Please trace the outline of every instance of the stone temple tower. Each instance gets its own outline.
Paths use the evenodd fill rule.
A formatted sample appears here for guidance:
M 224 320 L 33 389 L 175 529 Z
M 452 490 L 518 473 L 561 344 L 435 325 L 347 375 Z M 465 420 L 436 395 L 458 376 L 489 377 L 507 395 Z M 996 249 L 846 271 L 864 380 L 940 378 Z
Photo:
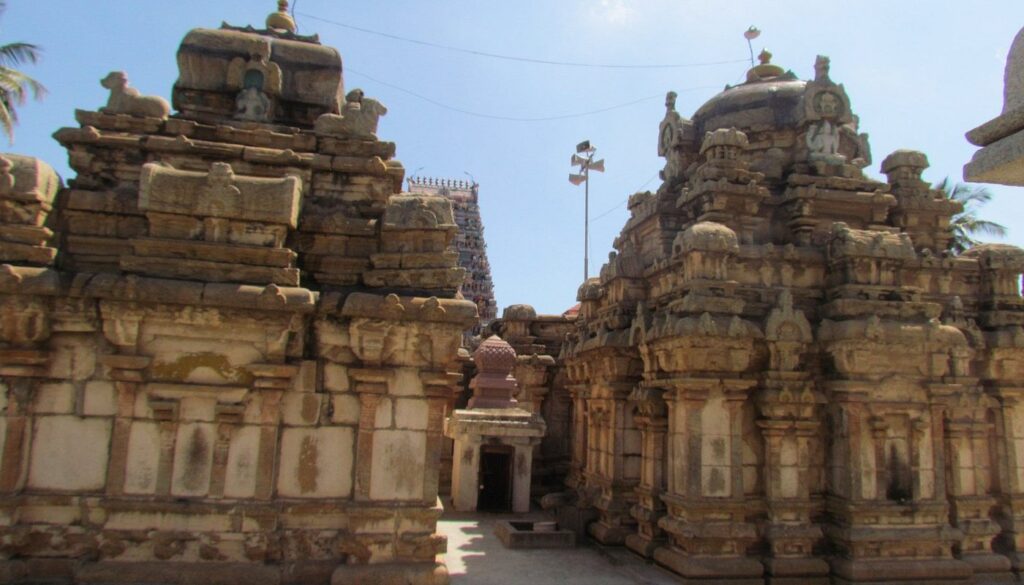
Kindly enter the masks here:
M 602 544 L 622 544 L 682 575 L 687 583 L 984 583 L 1011 580 L 1020 570 L 1024 516 L 1024 387 L 1024 303 L 1020 289 L 1024 251 L 1008 245 L 984 244 L 957 256 L 948 251 L 950 217 L 961 207 L 921 179 L 928 160 L 922 152 L 896 150 L 881 161 L 885 183 L 864 176 L 873 157 L 844 87 L 831 79 L 828 57 L 817 57 L 813 79 L 805 80 L 772 63 L 766 52 L 742 84 L 724 89 L 686 119 L 675 111 L 675 95 L 670 93 L 657 151 L 667 159 L 660 189 L 631 196 L 629 217 L 601 274 L 580 286 L 577 331 L 562 351 L 573 398 L 573 454 L 563 518 L 578 520 Z
M 124 72 L 113 72 L 100 82 L 111 92 L 105 108 L 76 111 L 78 126 L 57 131 L 76 175 L 62 191 L 51 168 L 29 157 L 0 156 L 0 580 L 113 583 L 448 583 L 446 568 L 438 560 L 446 539 L 436 533 L 438 477 L 444 411 L 459 375 L 455 363 L 463 332 L 478 322 L 476 305 L 456 298 L 465 273 L 447 250 L 457 231 L 449 199 L 400 192 L 405 174 L 392 143 L 377 138 L 377 125 L 387 108 L 358 89 L 344 92 L 342 56 L 313 37 L 298 36 L 283 3 L 262 28 L 229 26 L 189 31 L 180 45 L 172 101 L 138 94 Z

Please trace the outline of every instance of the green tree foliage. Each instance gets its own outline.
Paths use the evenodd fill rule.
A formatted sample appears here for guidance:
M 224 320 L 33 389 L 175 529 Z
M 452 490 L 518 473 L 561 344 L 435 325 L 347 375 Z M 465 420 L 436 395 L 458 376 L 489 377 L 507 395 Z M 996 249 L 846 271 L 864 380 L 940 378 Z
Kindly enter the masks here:
M 954 183 L 947 177 L 936 187 L 945 193 L 946 197 L 963 205 L 963 211 L 953 216 L 950 225 L 952 236 L 950 243 L 950 250 L 955 254 L 961 254 L 969 248 L 980 243 L 974 236 L 982 235 L 998 237 L 1005 237 L 1008 231 L 1006 227 L 998 223 L 979 218 L 979 209 L 991 200 L 992 194 L 986 187 L 961 183 Z
M 34 99 L 40 99 L 45 95 L 46 89 L 41 83 L 19 70 L 21 66 L 27 63 L 35 64 L 41 56 L 41 47 L 25 42 L 13 42 L 0 46 L 0 125 L 9 141 L 13 141 L 13 130 L 18 121 L 17 108 L 25 103 L 27 97 L 30 93 Z M 6 7 L 6 2 L 0 0 L 0 14 Z

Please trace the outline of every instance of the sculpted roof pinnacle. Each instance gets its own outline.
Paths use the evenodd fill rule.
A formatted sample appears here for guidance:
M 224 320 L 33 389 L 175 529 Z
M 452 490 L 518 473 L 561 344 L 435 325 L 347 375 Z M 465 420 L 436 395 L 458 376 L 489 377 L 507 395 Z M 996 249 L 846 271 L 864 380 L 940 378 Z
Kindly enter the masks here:
M 775 78 L 785 74 L 785 70 L 781 67 L 771 63 L 772 54 L 765 49 L 760 53 L 758 57 L 760 64 L 755 66 L 747 72 L 747 83 Z
M 288 13 L 288 0 L 278 0 L 278 8 L 277 12 L 271 13 L 266 20 L 266 25 L 268 29 L 275 30 L 280 30 L 294 34 L 297 30 L 296 25 L 293 19 Z

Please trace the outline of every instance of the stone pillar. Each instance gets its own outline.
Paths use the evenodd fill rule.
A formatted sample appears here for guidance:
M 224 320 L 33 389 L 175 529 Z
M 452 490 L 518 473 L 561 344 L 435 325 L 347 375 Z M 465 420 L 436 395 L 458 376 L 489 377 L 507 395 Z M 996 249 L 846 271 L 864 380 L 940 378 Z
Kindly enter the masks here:
M 630 399 L 637 404 L 637 414 L 634 419 L 641 433 L 641 450 L 642 456 L 640 482 L 636 489 L 638 500 L 629 513 L 637 521 L 637 532 L 626 537 L 625 545 L 636 553 L 648 558 L 652 557 L 654 549 L 662 545 L 664 541 L 664 533 L 657 523 L 665 514 L 665 506 L 660 497 L 665 492 L 666 472 L 666 439 L 668 427 L 668 410 L 662 396 L 665 389 L 643 383 L 631 394 Z
M 135 400 L 139 387 L 144 380 L 144 371 L 150 364 L 152 358 L 141 356 L 110 355 L 102 358 L 103 364 L 110 368 L 110 377 L 117 393 L 117 400 L 107 477 L 107 495 L 117 496 L 123 494 L 130 433 L 134 417 Z
M 0 493 L 12 495 L 18 492 L 24 487 L 27 474 L 27 448 L 31 439 L 31 423 L 32 406 L 40 378 L 46 375 L 49 357 L 46 352 L 31 350 L 0 350 L 0 382 L 7 386 L 7 412 L 4 424 L 3 450 L 0 454 Z
M 451 495 L 454 508 L 460 511 L 476 511 L 479 492 L 479 479 L 480 437 L 465 433 L 455 436 L 454 430 L 451 430 L 449 436 L 453 436 L 454 440 L 452 481 Z
M 764 461 L 765 495 L 768 511 L 768 522 L 765 533 L 771 556 L 765 560 L 766 572 L 775 580 L 800 578 L 802 583 L 827 585 L 829 568 L 825 560 L 814 557 L 824 534 L 813 518 L 820 512 L 820 505 L 811 500 L 812 480 L 810 470 L 812 463 L 812 443 L 820 440 L 820 426 L 815 399 L 809 388 L 800 382 L 796 383 L 796 392 L 783 381 L 777 379 L 762 395 L 759 407 L 764 418 L 756 422 L 764 439 Z
M 355 484 L 354 495 L 357 500 L 369 500 L 373 463 L 375 422 L 378 405 L 381 399 L 387 392 L 387 371 L 369 368 L 352 369 L 349 373 L 354 381 L 353 389 L 358 395 L 360 404 L 356 445 L 355 471 Z

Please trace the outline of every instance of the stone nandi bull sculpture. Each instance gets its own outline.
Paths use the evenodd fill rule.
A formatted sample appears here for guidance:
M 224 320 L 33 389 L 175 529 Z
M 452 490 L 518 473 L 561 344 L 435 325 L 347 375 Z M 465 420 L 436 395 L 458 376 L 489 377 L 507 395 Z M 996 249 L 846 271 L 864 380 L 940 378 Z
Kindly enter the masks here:
M 136 89 L 129 86 L 125 71 L 113 71 L 100 81 L 102 86 L 111 92 L 106 106 L 100 111 L 110 114 L 126 114 L 132 116 L 159 118 L 163 119 L 167 118 L 170 112 L 170 105 L 166 100 L 158 96 L 144 96 Z

